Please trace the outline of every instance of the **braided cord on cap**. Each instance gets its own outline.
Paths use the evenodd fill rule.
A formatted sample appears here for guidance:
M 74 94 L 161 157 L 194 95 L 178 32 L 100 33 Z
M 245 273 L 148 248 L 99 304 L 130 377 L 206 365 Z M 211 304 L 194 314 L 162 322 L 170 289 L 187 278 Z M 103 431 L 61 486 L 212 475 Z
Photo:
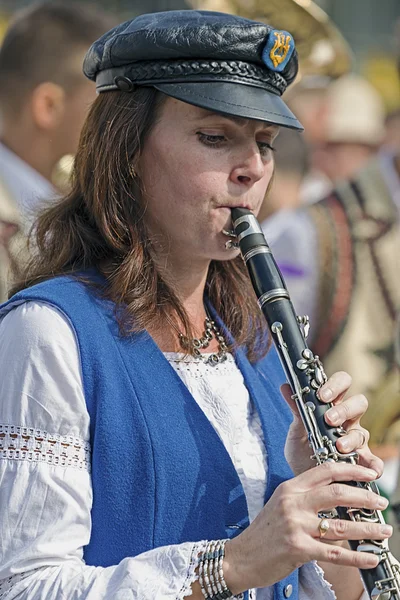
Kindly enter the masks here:
M 238 82 L 259 87 L 276 94 L 281 94 L 286 90 L 287 83 L 284 77 L 278 73 L 252 63 L 241 61 L 214 60 L 210 61 L 202 60 L 159 61 L 138 62 L 123 66 L 105 70 L 98 73 L 96 80 L 96 87 L 99 92 L 118 89 L 126 91 L 132 91 L 136 85 L 188 82 L 213 81 Z M 123 85 L 118 84 L 123 81 Z M 131 83 L 131 89 L 128 88 Z

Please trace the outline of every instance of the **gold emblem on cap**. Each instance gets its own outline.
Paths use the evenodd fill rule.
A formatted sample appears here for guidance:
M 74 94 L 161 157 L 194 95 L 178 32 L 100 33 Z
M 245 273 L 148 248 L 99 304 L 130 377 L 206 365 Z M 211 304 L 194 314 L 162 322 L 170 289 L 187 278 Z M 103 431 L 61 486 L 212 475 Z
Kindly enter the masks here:
M 292 37 L 283 32 L 279 32 L 275 31 L 274 35 L 276 39 L 273 47 L 270 52 L 270 57 L 273 63 L 275 68 L 284 61 L 290 49 L 290 44 Z

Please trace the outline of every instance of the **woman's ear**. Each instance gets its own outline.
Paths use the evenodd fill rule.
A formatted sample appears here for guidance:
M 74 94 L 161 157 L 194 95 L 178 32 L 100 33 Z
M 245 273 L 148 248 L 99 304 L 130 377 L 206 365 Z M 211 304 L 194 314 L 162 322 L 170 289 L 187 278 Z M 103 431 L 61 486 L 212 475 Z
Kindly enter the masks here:
M 34 121 L 38 128 L 49 131 L 55 129 L 62 121 L 65 109 L 65 90 L 60 86 L 51 82 L 43 82 L 33 90 L 31 100 L 31 108 Z

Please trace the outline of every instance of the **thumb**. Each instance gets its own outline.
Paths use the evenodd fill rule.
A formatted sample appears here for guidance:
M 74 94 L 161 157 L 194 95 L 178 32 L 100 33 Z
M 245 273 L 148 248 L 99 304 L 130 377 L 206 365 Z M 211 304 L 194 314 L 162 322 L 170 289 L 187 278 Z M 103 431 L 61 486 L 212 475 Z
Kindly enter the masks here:
M 281 393 L 285 400 L 289 406 L 295 418 L 301 420 L 297 406 L 295 400 L 291 397 L 293 396 L 293 392 L 289 384 L 285 382 L 280 388 Z

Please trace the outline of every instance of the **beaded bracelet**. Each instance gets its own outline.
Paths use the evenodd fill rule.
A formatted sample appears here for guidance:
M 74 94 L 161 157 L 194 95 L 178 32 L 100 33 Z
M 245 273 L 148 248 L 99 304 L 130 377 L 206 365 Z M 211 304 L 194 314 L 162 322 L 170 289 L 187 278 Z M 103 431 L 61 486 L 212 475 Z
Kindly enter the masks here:
M 234 597 L 232 593 L 229 589 L 225 581 L 223 571 L 223 561 L 225 554 L 225 545 L 228 540 L 220 540 L 208 542 L 205 551 L 199 556 L 199 582 L 203 596 L 207 600 L 223 600 Z

